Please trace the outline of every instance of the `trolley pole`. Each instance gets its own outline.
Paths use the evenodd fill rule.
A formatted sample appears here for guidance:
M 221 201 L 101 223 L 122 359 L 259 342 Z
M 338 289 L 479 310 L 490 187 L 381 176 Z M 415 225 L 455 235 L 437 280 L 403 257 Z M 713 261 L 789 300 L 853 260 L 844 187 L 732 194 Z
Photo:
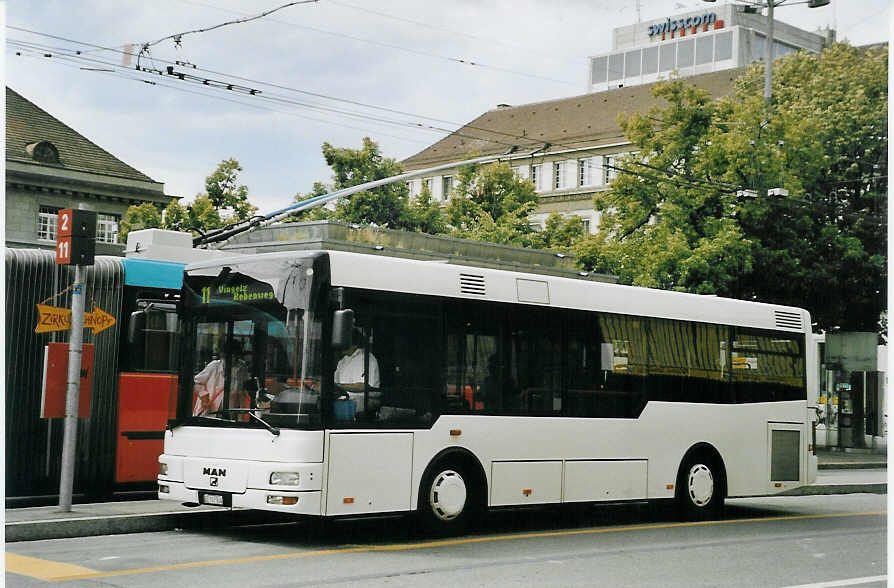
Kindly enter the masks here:
M 86 271 L 84 266 L 76 264 L 74 283 L 72 287 L 71 332 L 69 343 L 66 406 L 65 411 L 59 501 L 59 509 L 63 512 L 71 512 L 76 455 L 80 377 L 82 361 L 83 330 L 85 306 L 84 277 Z

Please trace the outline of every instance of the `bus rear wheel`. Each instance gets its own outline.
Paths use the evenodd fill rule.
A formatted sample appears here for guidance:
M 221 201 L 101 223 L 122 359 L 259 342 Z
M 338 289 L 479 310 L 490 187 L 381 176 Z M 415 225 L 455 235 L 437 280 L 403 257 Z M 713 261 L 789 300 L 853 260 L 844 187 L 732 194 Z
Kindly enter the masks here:
M 700 453 L 687 458 L 680 467 L 677 483 L 677 500 L 681 517 L 685 520 L 712 520 L 722 517 L 724 497 L 724 488 L 721 471 L 716 459 L 705 453 Z
M 477 492 L 472 475 L 462 463 L 448 461 L 430 466 L 422 479 L 419 498 L 419 508 L 422 526 L 427 533 L 439 536 L 457 535 L 465 531 L 477 505 Z

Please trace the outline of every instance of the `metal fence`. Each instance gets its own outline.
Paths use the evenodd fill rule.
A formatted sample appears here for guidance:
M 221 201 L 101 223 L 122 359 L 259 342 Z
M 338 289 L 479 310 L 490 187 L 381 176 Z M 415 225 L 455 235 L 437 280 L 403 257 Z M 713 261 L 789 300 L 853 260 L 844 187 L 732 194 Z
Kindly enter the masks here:
M 62 419 L 40 419 L 45 346 L 52 341 L 68 341 L 69 331 L 36 334 L 37 304 L 41 303 L 64 308 L 71 308 L 70 291 L 48 300 L 68 288 L 73 282 L 74 268 L 56 266 L 53 252 L 33 249 L 6 249 L 4 253 L 6 284 L 6 358 L 6 431 L 6 497 L 19 497 L 57 494 L 59 487 L 63 429 Z M 122 257 L 98 257 L 86 273 L 85 287 L 87 312 L 98 306 L 113 315 L 120 323 L 94 336 L 89 329 L 85 330 L 83 342 L 95 344 L 95 360 L 90 418 L 79 420 L 74 492 L 96 496 L 109 494 L 114 480 L 117 425 L 117 375 L 124 279 Z

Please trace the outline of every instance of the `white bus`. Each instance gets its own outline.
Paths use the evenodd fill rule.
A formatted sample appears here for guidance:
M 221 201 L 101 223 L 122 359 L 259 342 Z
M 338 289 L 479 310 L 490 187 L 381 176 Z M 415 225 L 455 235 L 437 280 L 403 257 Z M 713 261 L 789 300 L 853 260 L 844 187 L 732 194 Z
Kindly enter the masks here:
M 528 505 L 676 499 L 687 519 L 718 518 L 725 498 L 775 494 L 813 482 L 816 468 L 806 390 L 815 388 L 809 314 L 800 309 L 551 276 L 345 252 L 295 251 L 235 257 L 187 266 L 182 299 L 182 367 L 177 421 L 170 423 L 160 461 L 159 498 L 178 502 L 261 509 L 326 517 L 417 511 L 433 533 L 457 533 L 484 509 Z M 353 361 L 353 370 L 341 370 L 342 355 Z

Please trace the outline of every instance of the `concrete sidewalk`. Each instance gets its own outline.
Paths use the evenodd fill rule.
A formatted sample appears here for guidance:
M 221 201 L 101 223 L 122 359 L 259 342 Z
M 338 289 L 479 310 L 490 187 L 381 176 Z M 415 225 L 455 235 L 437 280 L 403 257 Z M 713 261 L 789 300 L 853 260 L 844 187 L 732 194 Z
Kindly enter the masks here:
M 214 507 L 185 507 L 173 502 L 154 500 L 134 500 L 136 501 L 83 504 L 74 504 L 70 513 L 61 513 L 56 506 L 5 509 L 5 541 L 9 542 L 169 530 L 180 528 L 198 529 L 268 522 L 281 521 L 285 518 L 279 513 L 248 510 L 226 510 Z M 867 462 L 869 467 L 822 468 L 814 485 L 798 488 L 787 495 L 823 495 L 855 493 L 887 494 L 887 471 L 884 462 L 877 459 Z M 822 458 L 821 464 L 836 463 Z M 861 463 L 852 459 L 849 464 Z

